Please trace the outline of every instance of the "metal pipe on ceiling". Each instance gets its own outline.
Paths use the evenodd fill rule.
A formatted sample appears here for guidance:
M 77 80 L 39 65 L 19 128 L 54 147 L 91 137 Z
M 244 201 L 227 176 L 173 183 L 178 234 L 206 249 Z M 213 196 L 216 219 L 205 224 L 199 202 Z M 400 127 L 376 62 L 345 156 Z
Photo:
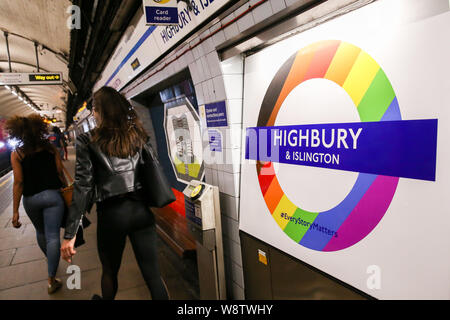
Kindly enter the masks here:
M 34 42 L 35 49 L 36 61 L 37 68 L 37 72 L 40 72 L 39 64 L 38 51 L 38 43 L 36 42 Z
M 9 32 L 4 31 L 4 34 L 6 42 L 7 53 L 8 57 L 9 70 L 10 74 L 12 71 L 11 62 L 9 46 L 8 33 Z

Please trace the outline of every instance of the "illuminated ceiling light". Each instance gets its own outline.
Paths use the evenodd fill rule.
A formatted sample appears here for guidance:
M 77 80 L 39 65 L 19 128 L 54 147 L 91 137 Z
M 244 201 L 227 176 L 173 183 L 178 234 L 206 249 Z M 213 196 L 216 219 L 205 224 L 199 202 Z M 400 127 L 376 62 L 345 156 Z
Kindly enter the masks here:
M 11 91 L 11 87 L 7 85 L 3 86 L 10 91 Z
M 13 95 L 14 94 L 16 96 L 18 96 L 18 93 L 16 91 L 13 90 L 11 91 Z

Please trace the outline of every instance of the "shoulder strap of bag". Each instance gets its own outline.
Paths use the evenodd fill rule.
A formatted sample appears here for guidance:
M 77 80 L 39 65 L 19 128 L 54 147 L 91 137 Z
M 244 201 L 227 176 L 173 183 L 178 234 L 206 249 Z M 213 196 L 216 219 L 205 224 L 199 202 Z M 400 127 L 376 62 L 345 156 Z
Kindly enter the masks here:
M 18 149 L 16 149 L 16 152 L 19 158 L 20 162 L 23 161 L 23 157 L 24 158 L 21 151 Z
M 69 180 L 69 186 L 71 183 L 72 185 L 74 181 L 72 177 L 68 171 L 62 163 L 61 164 L 63 168 L 63 170 L 66 176 Z

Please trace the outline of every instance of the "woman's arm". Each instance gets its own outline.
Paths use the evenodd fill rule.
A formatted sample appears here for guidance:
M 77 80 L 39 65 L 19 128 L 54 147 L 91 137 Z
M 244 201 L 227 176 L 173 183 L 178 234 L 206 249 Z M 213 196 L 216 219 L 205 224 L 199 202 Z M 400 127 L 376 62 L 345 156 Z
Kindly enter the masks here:
M 90 141 L 89 136 L 85 135 L 81 135 L 77 138 L 76 147 L 76 166 L 73 196 L 72 203 L 69 209 L 64 237 L 66 239 L 72 239 L 76 235 L 81 217 L 91 206 L 93 199 L 94 188 L 93 167 L 88 146 Z
M 90 206 L 92 201 L 94 188 L 93 167 L 89 152 L 88 145 L 90 140 L 88 135 L 81 135 L 77 138 L 76 145 L 76 168 L 72 203 L 69 209 L 64 236 L 64 240 L 61 247 L 61 252 L 62 258 L 70 263 L 71 261 L 71 256 L 75 254 L 74 245 L 77 233 L 82 217 Z
M 21 224 L 19 221 L 19 209 L 21 198 L 23 194 L 23 175 L 22 166 L 19 160 L 19 157 L 16 150 L 11 155 L 11 162 L 13 170 L 14 181 L 13 188 L 13 216 L 12 223 L 15 228 L 20 228 Z

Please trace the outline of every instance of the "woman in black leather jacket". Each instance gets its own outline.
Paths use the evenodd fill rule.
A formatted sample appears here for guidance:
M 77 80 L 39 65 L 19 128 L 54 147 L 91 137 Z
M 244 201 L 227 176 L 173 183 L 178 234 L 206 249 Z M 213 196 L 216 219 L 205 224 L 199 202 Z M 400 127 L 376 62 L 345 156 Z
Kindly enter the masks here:
M 74 248 L 75 236 L 83 214 L 89 212 L 94 202 L 96 202 L 98 215 L 97 232 L 98 251 L 102 267 L 101 289 L 103 299 L 114 299 L 118 288 L 117 277 L 127 236 L 129 237 L 139 266 L 153 299 L 168 299 L 168 293 L 160 275 L 156 246 L 156 236 L 154 215 L 145 203 L 136 170 L 139 159 L 140 150 L 149 139 L 129 102 L 117 91 L 109 87 L 102 87 L 93 95 L 93 112 L 98 127 L 90 133 L 80 135 L 76 142 L 76 171 L 72 204 L 69 210 L 61 252 L 64 259 L 71 263 L 71 258 L 76 252 Z

